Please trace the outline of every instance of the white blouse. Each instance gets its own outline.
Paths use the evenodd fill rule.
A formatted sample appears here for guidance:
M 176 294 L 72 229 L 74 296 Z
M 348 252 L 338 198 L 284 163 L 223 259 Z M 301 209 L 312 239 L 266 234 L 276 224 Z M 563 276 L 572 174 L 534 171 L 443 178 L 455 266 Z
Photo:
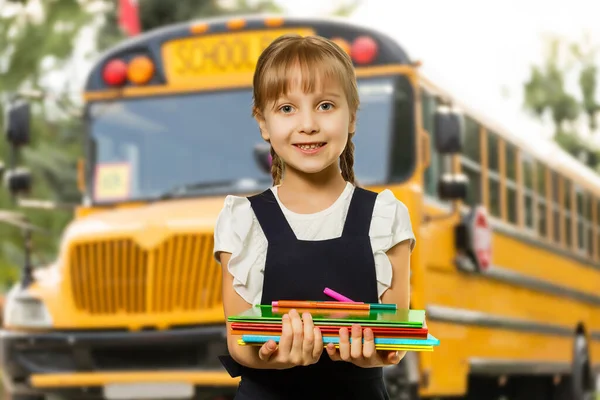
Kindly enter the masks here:
M 261 304 L 264 270 L 266 260 L 267 240 L 247 198 L 229 195 L 225 200 L 224 206 L 217 219 L 214 235 L 214 256 L 219 263 L 219 252 L 231 253 L 228 269 L 234 279 L 233 283 L 234 289 L 245 301 L 252 305 Z M 378 194 L 375 204 L 369 234 L 375 262 L 379 301 L 392 281 L 392 266 L 386 252 L 396 244 L 410 239 L 412 252 L 416 242 L 413 232 L 408 210 L 404 204 L 396 198 L 390 190 L 384 190 Z M 277 187 L 270 188 L 297 238 L 301 240 L 326 240 L 341 237 L 346 217 L 355 186 L 348 182 L 340 197 L 328 208 L 313 214 L 301 214 L 290 211 L 281 202 L 277 193 Z

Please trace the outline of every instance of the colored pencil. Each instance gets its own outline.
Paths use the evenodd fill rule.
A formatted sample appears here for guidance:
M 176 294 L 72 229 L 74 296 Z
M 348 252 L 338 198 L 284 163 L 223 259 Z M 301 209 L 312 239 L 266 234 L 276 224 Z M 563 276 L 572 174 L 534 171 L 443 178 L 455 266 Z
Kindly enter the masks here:
M 339 293 L 329 288 L 324 288 L 324 293 L 330 297 L 331 297 L 338 301 L 342 302 L 346 302 L 355 303 L 354 301 Z
M 272 307 L 291 308 L 304 308 L 327 309 L 365 310 L 380 309 L 393 310 L 397 310 L 397 305 L 392 303 L 388 304 L 372 303 L 357 303 L 341 302 L 319 301 L 306 301 L 286 300 L 272 301 Z

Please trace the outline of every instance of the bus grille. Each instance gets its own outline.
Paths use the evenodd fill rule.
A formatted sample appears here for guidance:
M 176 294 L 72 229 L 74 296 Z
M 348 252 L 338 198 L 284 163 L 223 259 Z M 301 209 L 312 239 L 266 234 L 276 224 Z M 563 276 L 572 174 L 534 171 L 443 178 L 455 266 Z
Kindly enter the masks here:
M 135 314 L 151 312 L 163 313 L 167 312 L 190 311 L 215 307 L 221 304 L 221 274 L 219 266 L 212 256 L 213 244 L 213 235 L 198 235 L 175 235 L 150 250 L 143 249 L 130 239 L 107 240 L 77 244 L 71 249 L 70 264 L 73 298 L 78 309 L 94 314 L 114 314 L 118 313 Z

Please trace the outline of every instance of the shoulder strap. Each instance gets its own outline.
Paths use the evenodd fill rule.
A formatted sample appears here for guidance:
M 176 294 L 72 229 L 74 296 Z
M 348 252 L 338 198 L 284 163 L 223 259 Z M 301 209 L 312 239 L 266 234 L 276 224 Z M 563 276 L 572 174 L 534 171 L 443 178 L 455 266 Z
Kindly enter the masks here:
M 296 237 L 280 207 L 271 189 L 265 191 L 256 195 L 248 197 L 248 199 L 260 225 L 266 237 L 268 242 L 280 240 L 295 240 Z
M 342 235 L 359 236 L 369 236 L 370 227 L 375 203 L 378 193 L 357 187 L 355 187 L 348 211 Z

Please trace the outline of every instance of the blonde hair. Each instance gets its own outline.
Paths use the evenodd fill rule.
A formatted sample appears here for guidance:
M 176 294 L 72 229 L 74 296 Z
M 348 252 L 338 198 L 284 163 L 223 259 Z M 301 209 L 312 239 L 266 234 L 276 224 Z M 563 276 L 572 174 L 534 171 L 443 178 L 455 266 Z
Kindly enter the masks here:
M 258 60 L 253 79 L 253 107 L 252 112 L 253 118 L 261 114 L 269 102 L 275 101 L 289 90 L 291 79 L 291 74 L 295 67 L 299 67 L 303 78 L 302 91 L 311 92 L 319 82 L 337 80 L 343 87 L 351 113 L 355 115 L 359 105 L 359 99 L 354 69 L 351 59 L 346 52 L 335 43 L 320 36 L 310 36 L 304 37 L 292 34 L 281 36 L 275 40 L 263 51 Z M 355 184 L 354 169 L 354 145 L 352 141 L 355 132 L 349 132 L 348 141 L 340 157 L 340 166 L 343 178 L 347 181 Z M 280 185 L 284 170 L 284 163 L 271 146 L 272 165 L 271 170 L 274 185 Z

